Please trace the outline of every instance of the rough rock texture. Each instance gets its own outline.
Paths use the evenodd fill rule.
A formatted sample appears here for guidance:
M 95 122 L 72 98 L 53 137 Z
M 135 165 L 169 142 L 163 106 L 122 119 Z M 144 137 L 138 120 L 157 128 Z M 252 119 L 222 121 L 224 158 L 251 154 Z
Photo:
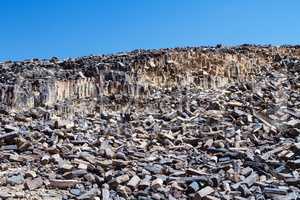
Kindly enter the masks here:
M 0 199 L 207 199 L 211 200 L 220 199 L 300 199 L 299 177 L 300 155 L 300 46 L 265 46 L 243 45 L 228 48 L 220 46 L 214 47 L 164 49 L 148 51 L 139 50 L 128 53 L 105 56 L 94 56 L 62 61 L 55 58 L 48 60 L 34 60 L 19 62 L 6 62 L 0 64 Z
M 147 95 L 157 88 L 190 87 L 194 87 L 206 89 L 220 87 L 224 86 L 231 82 L 247 80 L 255 80 L 255 75 L 260 75 L 262 70 L 265 70 L 273 64 L 277 64 L 273 59 L 289 56 L 298 57 L 300 50 L 296 47 L 255 47 L 246 45 L 232 48 L 189 48 L 167 49 L 151 51 L 136 51 L 126 54 L 122 54 L 110 56 L 103 56 L 85 57 L 73 60 L 60 61 L 54 58 L 46 61 L 35 60 L 20 62 L 8 62 L 0 64 L 0 102 L 11 109 L 18 110 L 31 108 L 41 106 L 51 106 L 58 102 L 69 100 L 75 100 L 87 98 L 95 98 L 99 99 L 119 95 L 123 102 L 128 96 L 135 96 L 137 99 L 140 95 L 147 98 Z

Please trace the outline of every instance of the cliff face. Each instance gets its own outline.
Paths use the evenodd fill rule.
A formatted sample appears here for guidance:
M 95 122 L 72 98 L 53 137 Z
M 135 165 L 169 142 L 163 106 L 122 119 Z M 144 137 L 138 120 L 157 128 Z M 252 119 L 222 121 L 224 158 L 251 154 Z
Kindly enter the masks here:
M 2 76 L 0 80 L 0 103 L 8 109 L 17 111 L 42 106 L 52 106 L 59 102 L 79 100 L 87 98 L 104 102 L 105 99 L 113 98 L 123 103 L 127 102 L 131 98 L 137 99 L 142 98 L 146 98 L 151 92 L 161 89 L 171 89 L 182 87 L 205 89 L 211 89 L 225 86 L 233 82 L 240 81 L 255 81 L 255 79 L 270 68 L 281 67 L 282 61 L 285 57 L 294 57 L 298 58 L 300 54 L 300 49 L 296 47 L 276 47 L 246 46 L 229 48 L 189 48 L 167 49 L 148 51 L 136 51 L 124 54 L 109 56 L 99 56 L 85 57 L 73 60 L 61 61 L 54 58 L 50 60 L 44 61 L 35 60 L 20 62 L 8 62 L 0 64 L 0 72 Z

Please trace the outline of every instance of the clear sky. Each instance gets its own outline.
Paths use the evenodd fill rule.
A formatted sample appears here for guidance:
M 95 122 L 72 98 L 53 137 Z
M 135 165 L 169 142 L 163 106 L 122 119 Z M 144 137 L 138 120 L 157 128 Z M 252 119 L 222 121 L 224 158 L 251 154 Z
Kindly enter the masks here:
M 28 58 L 49 58 L 53 56 L 64 58 L 81 56 L 94 54 L 95 55 L 113 53 L 123 51 L 128 51 L 140 48 L 161 48 L 181 46 L 190 46 L 213 45 L 221 43 L 227 45 L 233 45 L 245 43 L 268 44 L 300 44 L 300 0 L 295 0 L 0 0 L 0 61 L 9 60 L 22 60 Z

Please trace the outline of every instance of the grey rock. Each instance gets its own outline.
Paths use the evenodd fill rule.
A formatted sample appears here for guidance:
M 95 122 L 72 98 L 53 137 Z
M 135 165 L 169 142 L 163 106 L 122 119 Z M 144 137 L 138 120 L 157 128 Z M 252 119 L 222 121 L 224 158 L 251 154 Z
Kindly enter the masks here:
M 13 186 L 16 185 L 23 184 L 24 180 L 24 177 L 20 174 L 18 175 L 14 175 L 7 178 L 7 184 L 9 184 Z

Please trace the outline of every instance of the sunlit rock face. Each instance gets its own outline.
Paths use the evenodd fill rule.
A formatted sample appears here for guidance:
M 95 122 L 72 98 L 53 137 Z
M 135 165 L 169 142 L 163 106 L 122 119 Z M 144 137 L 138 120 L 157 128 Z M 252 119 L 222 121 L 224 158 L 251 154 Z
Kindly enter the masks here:
M 50 107 L 65 102 L 79 108 L 81 103 L 88 99 L 91 107 L 95 101 L 98 105 L 116 103 L 117 107 L 124 105 L 132 99 L 146 99 L 148 95 L 158 90 L 173 90 L 177 88 L 194 88 L 202 90 L 219 88 L 238 81 L 244 81 L 255 82 L 256 78 L 272 67 L 280 68 L 285 57 L 300 58 L 300 49 L 296 46 L 283 46 L 279 47 L 243 45 L 229 48 L 221 47 L 215 48 L 211 47 L 166 49 L 143 51 L 138 50 L 128 53 L 105 56 L 94 56 L 62 61 L 55 58 L 48 60 L 34 60 L 19 62 L 7 62 L 0 64 L 0 103 L 4 108 L 16 111 L 38 107 Z

